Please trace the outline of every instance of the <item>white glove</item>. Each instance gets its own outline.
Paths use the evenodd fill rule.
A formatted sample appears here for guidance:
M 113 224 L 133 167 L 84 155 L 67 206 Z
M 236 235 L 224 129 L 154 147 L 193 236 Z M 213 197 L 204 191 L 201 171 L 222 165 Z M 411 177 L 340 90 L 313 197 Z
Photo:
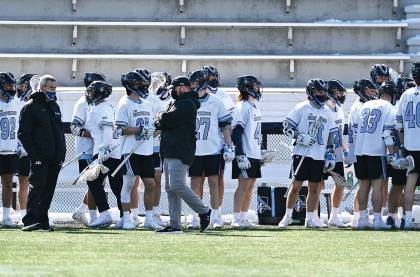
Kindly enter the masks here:
M 336 158 L 334 152 L 332 151 L 327 151 L 325 155 L 325 159 L 324 170 L 326 172 L 330 171 L 334 169 L 336 163 L 335 158 Z
M 266 165 L 271 163 L 274 158 L 277 151 L 269 150 L 261 150 L 261 158 L 262 156 L 261 163 L 262 165 Z
M 235 158 L 235 146 L 232 144 L 228 145 L 224 145 L 223 154 L 223 158 L 227 163 L 232 162 Z
M 309 135 L 307 134 L 299 134 L 296 140 L 296 143 L 299 144 L 306 146 L 311 146 L 315 144 L 316 142 L 316 140 Z
M 237 159 L 238 166 L 240 170 L 246 170 L 250 168 L 251 166 L 251 165 L 248 159 L 245 155 L 239 155 L 241 156 L 236 156 L 236 161 Z
M 105 146 L 101 146 L 99 149 L 98 155 L 98 159 L 97 159 L 100 164 L 102 164 L 107 160 L 111 157 L 110 156 L 111 150 L 109 145 Z
M 146 139 L 148 139 L 153 136 L 153 135 L 156 130 L 154 126 L 145 126 L 141 127 L 141 129 L 139 133 L 139 136 L 142 136 Z
M 17 148 L 17 153 L 19 157 L 20 158 L 21 158 L 28 155 L 28 154 L 25 150 L 22 144 L 19 141 Z

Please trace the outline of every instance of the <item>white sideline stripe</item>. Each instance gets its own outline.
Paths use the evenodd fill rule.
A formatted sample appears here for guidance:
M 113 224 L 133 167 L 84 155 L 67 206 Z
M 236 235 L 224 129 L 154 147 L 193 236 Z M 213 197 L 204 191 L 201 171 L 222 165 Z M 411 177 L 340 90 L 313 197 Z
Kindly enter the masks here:
M 386 54 L 378 55 L 374 54 L 370 55 L 350 55 L 344 54 L 322 55 L 187 55 L 165 54 L 77 54 L 27 53 L 0 53 L 0 58 L 7 59 L 14 59 L 18 58 L 29 59 L 67 59 L 90 60 L 213 60 L 256 60 L 267 61 L 280 60 L 317 60 L 321 61 L 328 60 L 348 60 L 352 61 L 359 60 L 410 60 L 410 55 L 398 53 L 392 54 Z
M 218 28 L 283 28 L 290 27 L 313 28 L 407 28 L 409 23 L 400 21 L 390 22 L 370 22 L 368 21 L 364 23 L 360 22 L 149 22 L 121 22 L 115 21 L 111 22 L 99 21 L 31 21 L 6 20 L 0 21 L 0 25 L 10 25 L 33 26 L 78 26 L 101 27 L 176 27 L 195 27 Z

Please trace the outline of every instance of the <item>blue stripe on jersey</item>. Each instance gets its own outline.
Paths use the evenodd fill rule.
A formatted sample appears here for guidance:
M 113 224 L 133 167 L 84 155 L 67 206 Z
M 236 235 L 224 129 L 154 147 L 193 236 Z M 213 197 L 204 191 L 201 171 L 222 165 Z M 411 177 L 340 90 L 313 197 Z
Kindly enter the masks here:
M 218 119 L 219 122 L 231 122 L 233 119 L 233 117 L 229 114 L 225 116 Z
M 245 128 L 246 125 L 240 121 L 239 122 L 238 120 L 237 125 L 239 125 L 244 128 Z
M 384 125 L 383 130 L 391 130 L 395 129 L 395 125 Z
M 123 126 L 124 127 L 128 126 L 128 123 L 123 121 L 115 121 L 115 125 L 119 126 Z
M 290 118 L 286 118 L 286 120 L 292 127 L 296 127 L 299 125 L 291 119 Z
M 84 124 L 84 120 L 83 120 L 80 118 L 76 116 L 74 116 L 72 123 L 77 124 L 79 124 L 83 126 Z
M 395 118 L 398 123 L 402 123 L 403 121 L 403 116 L 401 115 L 397 115 Z
M 108 121 L 101 121 L 100 123 L 99 121 L 98 127 L 101 128 L 103 126 L 113 126 L 113 123 Z

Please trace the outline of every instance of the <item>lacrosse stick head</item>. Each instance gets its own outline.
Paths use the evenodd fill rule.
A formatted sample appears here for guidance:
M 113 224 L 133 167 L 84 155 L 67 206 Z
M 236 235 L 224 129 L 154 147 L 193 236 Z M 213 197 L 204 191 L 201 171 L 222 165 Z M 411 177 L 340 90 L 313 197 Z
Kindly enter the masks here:
M 97 179 L 101 173 L 104 174 L 108 173 L 109 171 L 109 169 L 105 166 L 103 164 L 96 163 L 89 165 L 89 168 L 81 175 L 79 180 L 82 181 L 93 181 Z
M 277 152 L 276 150 L 261 150 L 261 156 L 264 164 L 270 164 L 274 158 Z
M 331 170 L 328 170 L 330 171 L 326 171 L 330 174 L 334 181 L 336 185 L 343 187 L 345 187 L 349 188 L 346 181 L 345 180 L 342 176 L 335 172 Z
M 32 76 L 29 83 L 32 90 L 32 92 L 36 92 L 39 91 L 40 82 L 40 78 L 39 75 L 36 74 Z
M 150 92 L 156 95 L 159 88 L 166 83 L 166 77 L 164 73 L 165 72 L 153 72 L 151 75 L 151 82 L 149 88 L 149 92 Z

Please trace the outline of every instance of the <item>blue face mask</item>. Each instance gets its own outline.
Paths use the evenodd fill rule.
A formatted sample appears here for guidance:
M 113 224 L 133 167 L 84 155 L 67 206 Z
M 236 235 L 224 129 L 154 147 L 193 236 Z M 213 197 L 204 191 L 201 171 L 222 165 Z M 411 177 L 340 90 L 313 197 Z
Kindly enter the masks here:
M 48 99 L 51 100 L 55 101 L 57 100 L 56 93 L 57 92 L 49 91 L 45 91 L 45 93 Z

